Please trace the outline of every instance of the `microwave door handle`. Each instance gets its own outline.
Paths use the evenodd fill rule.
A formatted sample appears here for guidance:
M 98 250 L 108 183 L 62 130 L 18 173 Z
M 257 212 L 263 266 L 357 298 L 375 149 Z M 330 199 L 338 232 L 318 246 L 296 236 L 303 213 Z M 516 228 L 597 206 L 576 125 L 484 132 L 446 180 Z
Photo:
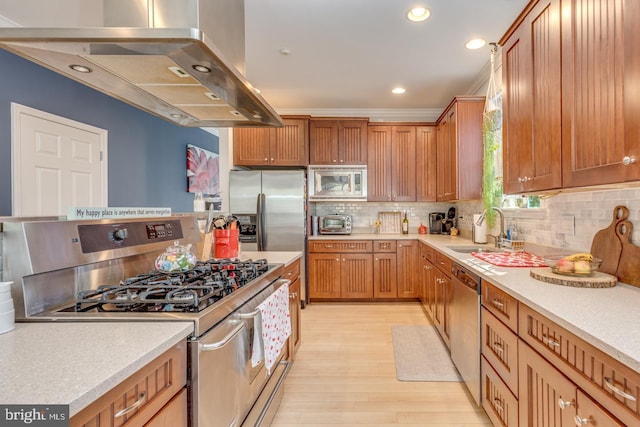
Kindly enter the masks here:
M 257 236 L 257 251 L 265 251 L 266 241 L 265 237 L 266 233 L 266 208 L 265 210 L 266 199 L 264 193 L 259 193 L 257 197 L 257 228 L 256 232 Z

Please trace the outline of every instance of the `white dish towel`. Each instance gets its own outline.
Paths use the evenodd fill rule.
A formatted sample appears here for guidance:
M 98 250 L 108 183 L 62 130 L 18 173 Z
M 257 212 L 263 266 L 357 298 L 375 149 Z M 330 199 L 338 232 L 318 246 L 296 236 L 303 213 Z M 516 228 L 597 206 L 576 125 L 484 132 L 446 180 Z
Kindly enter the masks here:
M 265 365 L 268 372 L 270 373 L 278 355 L 291 333 L 291 323 L 289 309 L 289 288 L 288 283 L 280 286 L 277 290 L 257 307 L 260 311 L 260 315 L 256 317 L 256 323 L 254 327 L 254 334 L 261 332 Z M 255 346 L 252 357 L 252 363 L 254 363 L 254 356 L 256 352 Z

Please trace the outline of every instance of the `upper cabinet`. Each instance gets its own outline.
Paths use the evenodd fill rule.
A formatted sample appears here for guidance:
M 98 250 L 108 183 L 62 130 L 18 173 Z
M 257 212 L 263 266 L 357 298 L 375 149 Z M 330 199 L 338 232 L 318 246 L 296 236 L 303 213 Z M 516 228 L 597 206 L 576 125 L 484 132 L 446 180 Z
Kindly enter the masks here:
M 502 50 L 504 125 L 503 131 L 504 167 L 504 193 L 518 193 L 627 182 L 640 180 L 640 97 L 640 56 L 634 42 L 640 39 L 640 2 L 633 0 L 540 0 L 531 2 L 520 18 L 501 41 Z
M 312 118 L 310 122 L 310 140 L 309 164 L 316 165 L 367 165 L 367 119 L 358 119 Z
M 563 187 L 572 187 L 640 180 L 640 60 L 637 43 L 640 38 L 640 2 L 636 0 L 606 0 L 592 1 L 562 0 L 562 86 Z
M 436 155 L 437 151 L 436 144 L 436 126 L 417 126 L 416 131 L 416 201 L 436 201 Z
M 368 193 L 367 197 L 368 201 L 390 201 L 397 202 L 416 201 L 416 126 L 407 126 L 369 125 L 368 134 L 367 189 Z
M 485 97 L 471 96 L 464 96 L 455 98 L 439 118 L 437 127 L 436 196 L 436 201 L 469 200 L 480 199 L 482 187 L 483 144 L 482 131 L 482 120 Z
M 240 166 L 308 166 L 309 153 L 309 119 L 305 117 L 283 117 L 285 126 L 280 128 L 235 128 L 233 134 L 233 150 L 234 164 Z
M 537 2 L 517 28 L 503 44 L 502 53 L 503 95 L 503 179 L 504 193 L 519 193 L 558 188 L 562 185 L 561 136 L 561 49 L 559 7 L 560 0 L 542 0 Z

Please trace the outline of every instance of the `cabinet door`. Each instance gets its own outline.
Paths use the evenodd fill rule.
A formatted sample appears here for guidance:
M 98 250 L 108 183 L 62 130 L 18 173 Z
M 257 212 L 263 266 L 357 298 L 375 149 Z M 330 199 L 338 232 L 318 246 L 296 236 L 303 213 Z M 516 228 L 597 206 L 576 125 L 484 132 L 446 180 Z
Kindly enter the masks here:
M 449 327 L 449 307 L 451 296 L 451 283 L 449 278 L 436 268 L 434 268 L 435 284 L 435 293 L 434 322 L 445 344 L 449 347 Z
M 341 294 L 342 298 L 373 298 L 372 254 L 346 254 L 341 254 L 340 280 L 341 284 Z
M 290 306 L 291 334 L 289 338 L 289 351 L 290 359 L 294 359 L 301 342 L 300 340 L 301 320 L 301 307 L 300 280 L 298 276 L 291 284 L 289 288 Z
M 340 254 L 318 253 L 312 253 L 308 255 L 309 265 L 308 269 L 309 278 L 309 297 L 312 301 L 315 298 L 341 298 L 340 279 L 340 272 L 341 262 Z
M 574 426 L 576 411 L 576 395 L 577 387 L 543 358 L 522 341 L 519 341 L 519 427 L 538 427 L 555 426 L 559 427 Z
M 392 126 L 392 144 L 391 148 L 392 168 L 392 201 L 399 202 L 412 201 L 416 201 L 416 131 L 414 126 Z
M 338 146 L 338 163 L 348 165 L 367 165 L 367 147 L 368 143 L 367 120 L 344 120 L 339 122 L 338 133 L 339 131 Z
M 423 275 L 424 295 L 425 301 L 424 299 L 423 305 L 428 313 L 432 320 L 434 320 L 434 316 L 436 299 L 436 291 L 435 272 L 435 268 L 432 263 L 427 261 L 423 261 Z
M 416 128 L 416 201 L 436 201 L 436 159 L 437 148 L 436 145 L 436 137 L 437 131 L 435 126 L 424 126 Z
M 270 152 L 269 165 L 274 166 L 308 166 L 308 148 L 309 150 L 308 137 L 309 127 L 307 119 L 283 119 L 284 127 L 278 128 L 272 130 L 274 136 L 270 141 Z
M 368 131 L 367 175 L 367 201 L 392 201 L 392 175 L 391 146 L 391 126 L 369 126 Z
M 397 262 L 396 253 L 374 253 L 373 270 L 373 280 L 374 298 L 397 298 L 397 271 L 396 264 Z
M 491 420 L 494 426 L 518 427 L 518 400 L 507 387 L 492 366 L 484 357 L 481 357 L 481 368 L 482 406 Z
M 640 69 L 637 42 L 640 38 L 640 2 L 633 0 L 610 0 L 588 1 L 567 0 L 562 2 L 562 105 L 563 187 L 570 187 L 621 182 L 640 179 L 640 123 L 640 91 L 638 84 Z M 637 160 L 625 166 L 625 157 Z
M 184 388 L 160 411 L 144 426 L 146 427 L 188 427 L 188 421 L 187 390 Z
M 337 120 L 312 120 L 310 122 L 310 137 L 309 141 L 310 149 L 309 154 L 310 158 L 309 163 L 312 165 L 334 165 L 338 164 L 338 129 L 339 125 Z
M 456 147 L 456 114 L 455 105 L 449 110 L 448 110 L 442 120 L 438 129 L 437 142 L 437 201 L 447 201 L 456 199 L 457 173 L 457 163 L 455 160 L 457 156 Z
M 558 188 L 562 185 L 561 164 L 561 77 L 559 0 L 545 0 L 537 3 L 517 29 L 507 40 L 503 49 L 503 70 L 504 92 L 503 100 L 504 118 L 503 122 L 504 188 L 505 193 L 517 193 Z
M 261 166 L 268 165 L 270 160 L 270 153 L 269 151 L 270 141 L 273 136 L 273 129 L 265 128 L 238 128 L 233 130 L 233 148 L 234 164 L 241 166 Z
M 417 240 L 408 240 L 406 241 L 398 241 L 397 246 L 397 266 L 398 278 L 397 280 L 398 298 L 416 298 L 419 296 L 420 278 L 416 273 L 420 268 L 420 252 L 419 245 Z
M 621 427 L 626 425 L 616 419 L 603 409 L 579 389 L 577 390 L 576 412 L 577 414 L 575 420 L 576 426 L 579 423 L 589 426 L 608 427 Z

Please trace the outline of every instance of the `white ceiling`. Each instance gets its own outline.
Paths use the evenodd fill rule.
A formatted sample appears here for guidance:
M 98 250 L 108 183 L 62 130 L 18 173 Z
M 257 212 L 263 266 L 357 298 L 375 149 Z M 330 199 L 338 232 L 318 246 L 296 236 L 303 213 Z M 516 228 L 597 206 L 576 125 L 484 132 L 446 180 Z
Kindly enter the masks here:
M 469 94 L 481 86 L 483 77 L 488 73 L 491 47 L 487 46 L 476 51 L 469 51 L 463 45 L 468 39 L 480 37 L 490 42 L 497 42 L 527 4 L 529 0 L 245 0 L 246 62 L 246 78 L 260 90 L 263 97 L 281 114 L 304 113 L 319 115 L 342 115 L 377 116 L 400 120 L 434 120 L 454 96 Z M 431 9 L 431 17 L 421 24 L 406 20 L 406 12 L 417 4 Z M 406 87 L 406 94 L 393 96 L 391 89 L 397 86 Z M 281 55 L 281 49 L 290 49 L 290 55 Z

